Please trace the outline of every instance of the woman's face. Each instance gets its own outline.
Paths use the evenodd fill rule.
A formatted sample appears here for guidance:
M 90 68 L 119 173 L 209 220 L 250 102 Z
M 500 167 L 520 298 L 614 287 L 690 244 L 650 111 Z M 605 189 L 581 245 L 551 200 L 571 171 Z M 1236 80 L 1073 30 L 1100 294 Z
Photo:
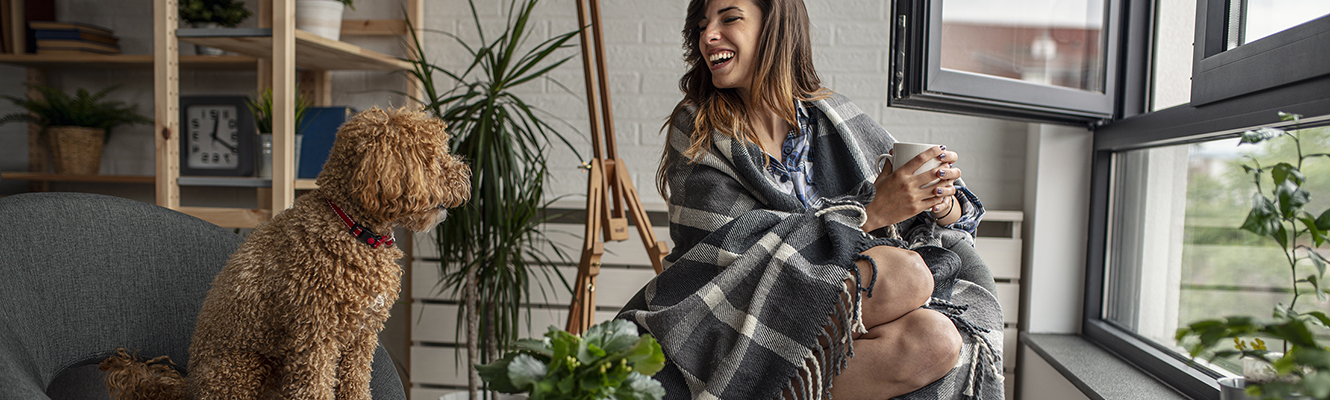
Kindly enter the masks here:
M 762 10 L 751 0 L 709 0 L 703 19 L 697 23 L 701 30 L 698 46 L 710 69 L 713 85 L 718 88 L 731 88 L 738 89 L 741 95 L 746 99 L 751 88 L 751 81 L 756 63 L 758 37 L 762 27 Z

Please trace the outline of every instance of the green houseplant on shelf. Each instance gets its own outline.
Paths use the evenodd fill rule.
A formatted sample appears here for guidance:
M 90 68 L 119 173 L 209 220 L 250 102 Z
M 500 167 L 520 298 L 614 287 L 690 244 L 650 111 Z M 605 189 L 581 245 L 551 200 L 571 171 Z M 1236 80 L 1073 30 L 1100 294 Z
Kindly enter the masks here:
M 1268 127 L 1242 133 L 1240 144 L 1271 144 L 1276 140 L 1291 141 L 1296 158 L 1264 166 L 1254 157 L 1249 156 L 1242 168 L 1252 178 L 1256 191 L 1251 209 L 1240 229 L 1273 240 L 1282 251 L 1288 267 L 1292 298 L 1287 304 L 1275 305 L 1271 319 L 1259 319 L 1247 316 L 1237 316 L 1193 322 L 1179 329 L 1175 338 L 1195 358 L 1207 353 L 1210 359 L 1236 357 L 1243 359 L 1247 395 L 1264 399 L 1305 398 L 1330 399 L 1330 349 L 1316 337 L 1330 327 L 1330 319 L 1324 310 L 1298 309 L 1299 301 L 1313 298 L 1324 303 L 1330 290 L 1324 283 L 1328 261 L 1317 249 L 1330 240 L 1330 209 L 1318 212 L 1307 208 L 1311 200 L 1306 172 L 1313 162 L 1330 162 L 1330 153 L 1309 153 L 1303 150 L 1311 146 L 1299 125 L 1300 115 L 1280 113 L 1281 121 L 1294 123 L 1290 131 Z
M 33 98 L 4 97 L 27 111 L 0 116 L 0 124 L 15 122 L 32 122 L 42 127 L 43 140 L 47 140 L 53 156 L 55 173 L 64 174 L 97 174 L 104 145 L 113 127 L 125 124 L 152 124 L 153 120 L 138 113 L 136 105 L 128 105 L 120 101 L 105 100 L 106 96 L 119 86 L 109 87 L 95 93 L 79 88 L 73 96 L 58 89 L 43 85 L 27 84 L 41 95 Z
M 272 90 L 270 88 L 260 92 L 256 99 L 250 99 L 245 102 L 253 116 L 258 134 L 259 152 L 260 163 L 257 175 L 262 178 L 271 178 L 272 172 L 272 156 L 273 152 L 272 145 L 273 131 L 272 127 L 273 115 Z M 295 146 L 294 153 L 295 165 L 299 165 L 302 134 L 300 135 L 301 121 L 309 104 L 300 95 L 297 89 L 294 107 L 294 127 L 295 135 L 294 140 Z
M 250 16 L 252 12 L 245 8 L 243 2 L 236 0 L 180 0 L 178 4 L 179 17 L 183 21 L 196 27 L 223 27 L 234 28 Z
M 511 0 L 506 28 L 496 38 L 485 34 L 473 0 L 470 4 L 480 42 L 469 44 L 456 35 L 445 33 L 469 52 L 470 63 L 462 70 L 450 70 L 431 64 L 414 28 L 410 26 L 414 47 L 410 49 L 411 74 L 420 83 L 422 96 L 418 100 L 425 108 L 448 124 L 454 153 L 472 163 L 472 198 L 463 206 L 456 209 L 436 228 L 442 290 L 458 294 L 463 301 L 459 327 L 466 327 L 468 365 L 482 364 L 498 358 L 517 338 L 522 305 L 530 295 L 529 284 L 542 285 L 541 275 L 552 290 L 555 275 L 567 291 L 567 281 L 551 265 L 568 262 L 568 257 L 546 237 L 541 229 L 549 202 L 544 199 L 549 149 L 557 140 L 577 154 L 577 150 L 545 119 L 549 117 L 531 105 L 511 89 L 542 77 L 572 57 L 553 58 L 579 31 L 558 34 L 533 46 L 523 46 L 535 25 L 528 23 L 538 0 Z M 477 392 L 480 378 L 473 369 L 467 382 L 473 399 Z M 442 91 L 435 88 L 441 84 L 452 86 Z
M 245 8 L 243 3 L 238 0 L 179 0 L 178 11 L 180 19 L 194 28 L 216 28 L 221 27 L 234 28 L 250 16 L 252 12 Z M 205 46 L 195 45 L 196 53 L 200 55 L 222 55 L 226 53 L 222 50 Z

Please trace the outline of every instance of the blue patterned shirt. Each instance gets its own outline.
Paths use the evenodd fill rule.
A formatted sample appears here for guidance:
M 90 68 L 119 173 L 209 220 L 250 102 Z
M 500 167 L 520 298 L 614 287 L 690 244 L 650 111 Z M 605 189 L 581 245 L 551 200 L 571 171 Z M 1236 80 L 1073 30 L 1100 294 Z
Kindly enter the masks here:
M 796 114 L 798 126 L 790 131 L 782 144 L 781 159 L 769 154 L 767 173 L 770 180 L 785 191 L 793 194 L 807 207 L 814 208 L 820 206 L 823 201 L 812 178 L 811 146 L 816 120 L 810 116 L 810 111 L 817 108 L 807 106 L 801 101 L 796 101 Z M 958 221 L 946 227 L 968 232 L 973 236 L 976 228 L 984 213 L 982 202 L 967 188 L 958 185 L 954 207 L 960 207 L 961 216 Z M 924 213 L 931 217 L 933 213 Z

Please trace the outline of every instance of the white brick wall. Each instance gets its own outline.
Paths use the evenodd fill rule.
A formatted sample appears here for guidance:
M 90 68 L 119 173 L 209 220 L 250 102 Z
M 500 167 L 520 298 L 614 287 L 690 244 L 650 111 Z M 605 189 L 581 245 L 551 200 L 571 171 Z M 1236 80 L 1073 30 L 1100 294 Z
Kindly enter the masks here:
M 827 87 L 845 94 L 900 140 L 942 143 L 961 153 L 966 181 L 990 209 L 1018 209 L 1022 205 L 1025 137 L 1028 124 L 886 107 L 889 30 L 887 19 L 889 0 L 807 0 L 816 65 Z M 654 175 L 663 142 L 660 126 L 681 97 L 676 84 L 683 72 L 681 31 L 686 1 L 630 0 L 602 1 L 602 14 L 619 154 L 626 162 L 644 202 L 661 202 L 654 189 Z M 590 156 L 589 132 L 581 65 L 575 48 L 560 53 L 574 58 L 549 75 L 572 91 L 571 95 L 552 83 L 519 89 L 536 105 L 566 120 L 578 131 L 565 133 L 578 138 L 571 140 L 586 159 Z M 465 0 L 427 2 L 425 26 L 473 39 L 475 27 Z M 550 187 L 552 195 L 585 193 L 585 175 L 575 168 L 580 162 L 565 149 L 559 149 L 550 167 L 556 180 Z M 541 37 L 532 37 L 532 43 L 576 27 L 575 6 L 561 2 L 543 2 L 537 9 Z M 427 45 L 431 55 L 440 64 L 461 66 L 463 56 L 448 37 L 430 33 Z M 493 25 L 506 13 L 507 2 L 489 2 L 481 12 L 482 23 Z
M 816 63 L 825 85 L 848 96 L 900 140 L 942 143 L 961 153 L 966 181 L 990 209 L 1019 209 L 1022 204 L 1026 123 L 889 108 L 885 104 L 889 36 L 887 17 L 890 0 L 807 0 Z M 676 82 L 684 70 L 680 34 L 686 1 L 610 0 L 601 2 L 618 145 L 644 202 L 661 202 L 652 182 L 663 139 L 659 128 L 680 97 Z M 585 160 L 591 154 L 579 52 L 574 47 L 558 54 L 575 57 L 549 75 L 569 89 L 571 94 L 549 81 L 533 82 L 516 90 L 532 103 L 568 122 L 575 130 L 563 128 Z M 126 53 L 148 54 L 151 47 L 151 1 L 137 0 L 109 8 L 88 0 L 61 0 L 56 3 L 60 18 L 94 23 L 116 29 Z M 392 92 L 406 89 L 401 78 L 388 72 L 334 72 L 333 102 L 359 108 L 402 105 L 405 100 Z M 51 71 L 50 83 L 69 89 L 83 86 L 94 90 L 116 83 L 124 84 L 117 98 L 141 104 L 141 110 L 151 110 L 152 88 L 151 71 Z M 107 150 L 102 173 L 152 174 L 151 127 L 138 126 L 118 129 Z M 425 28 L 453 33 L 473 44 L 477 39 L 471 13 L 465 0 L 425 1 Z M 244 94 L 252 92 L 252 72 L 184 72 L 181 82 L 182 93 Z M 575 8 L 570 2 L 547 1 L 538 6 L 531 44 L 577 27 Z M 552 164 L 551 195 L 585 193 L 585 175 L 575 167 L 581 162 L 566 149 L 557 149 Z M 0 125 L 0 167 L 7 171 L 26 169 L 26 143 L 20 124 Z M 431 61 L 449 68 L 463 67 L 468 57 L 450 37 L 430 32 L 425 38 Z M 506 1 L 477 1 L 477 11 L 490 39 L 501 28 L 508 11 Z M 401 10 L 396 2 L 361 2 L 345 18 L 397 18 Z M 0 65 L 0 88 L 7 94 L 21 94 L 22 69 Z M 349 42 L 398 56 L 402 48 L 390 38 L 347 38 Z M 0 187 L 0 193 L 22 192 L 27 186 L 8 183 Z M 6 101 L 0 112 L 13 112 Z M 254 17 L 241 26 L 255 26 Z M 253 10 L 258 0 L 247 0 Z M 186 54 L 192 46 L 183 44 Z

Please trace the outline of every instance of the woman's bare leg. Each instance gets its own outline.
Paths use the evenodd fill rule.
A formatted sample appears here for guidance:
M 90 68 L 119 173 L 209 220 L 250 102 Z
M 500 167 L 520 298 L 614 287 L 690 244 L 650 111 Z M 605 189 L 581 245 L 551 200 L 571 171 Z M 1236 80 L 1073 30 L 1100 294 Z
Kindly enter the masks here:
M 958 360 L 962 339 L 949 318 L 933 310 L 921 309 L 933 291 L 932 276 L 921 258 L 912 251 L 881 245 L 864 252 L 876 262 L 878 277 L 870 296 L 862 296 L 862 319 L 868 332 L 854 338 L 855 357 L 849 360 L 847 368 L 833 380 L 832 397 L 838 399 L 887 399 L 914 391 L 946 375 Z M 873 268 L 864 260 L 857 263 L 865 283 L 871 280 Z

